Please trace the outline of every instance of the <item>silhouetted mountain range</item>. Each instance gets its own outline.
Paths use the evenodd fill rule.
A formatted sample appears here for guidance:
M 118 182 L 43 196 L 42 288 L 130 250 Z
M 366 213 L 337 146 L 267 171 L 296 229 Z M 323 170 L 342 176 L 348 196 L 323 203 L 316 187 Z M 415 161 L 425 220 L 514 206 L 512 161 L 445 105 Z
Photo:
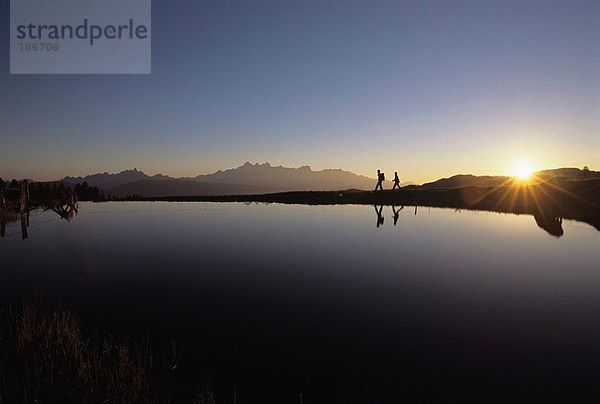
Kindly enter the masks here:
M 418 188 L 427 190 L 432 189 L 452 189 L 468 187 L 495 187 L 505 183 L 512 177 L 504 176 L 480 176 L 460 174 L 447 178 L 440 179 L 433 182 L 423 184 Z M 583 170 L 576 168 L 560 168 L 556 169 L 541 170 L 533 174 L 533 176 L 543 180 L 554 179 L 579 180 L 600 178 L 600 171 Z
M 338 169 L 328 169 L 314 172 L 308 165 L 298 168 L 289 168 L 280 166 L 274 167 L 268 163 L 260 164 L 254 164 L 247 162 L 240 167 L 191 178 L 175 178 L 159 174 L 154 176 L 150 176 L 136 169 L 123 171 L 116 174 L 102 173 L 80 177 L 65 177 L 62 181 L 72 184 L 86 182 L 91 186 L 97 186 L 112 196 L 140 195 L 145 196 L 184 196 L 245 194 L 290 191 L 318 190 L 369 189 L 373 187 L 374 179 Z
M 122 197 L 130 195 L 139 195 L 145 197 L 224 195 L 242 195 L 291 191 L 326 191 L 355 189 L 368 190 L 373 189 L 376 180 L 347 171 L 336 169 L 329 169 L 314 171 L 308 166 L 293 168 L 279 166 L 273 167 L 269 163 L 257 164 L 246 162 L 242 166 L 209 174 L 188 178 L 175 178 L 159 174 L 150 176 L 136 169 L 123 171 L 116 174 L 102 173 L 80 177 L 66 177 L 61 181 L 72 184 L 86 182 L 91 186 L 95 186 L 102 189 L 111 196 Z M 493 187 L 501 185 L 511 178 L 506 176 L 480 176 L 460 174 L 421 185 L 411 185 L 411 187 L 423 189 L 452 189 L 468 187 Z M 572 180 L 600 178 L 600 172 L 575 168 L 561 168 L 541 171 L 534 174 L 541 179 L 563 178 Z M 386 182 L 389 188 L 390 182 Z
M 558 169 L 554 169 L 542 170 L 535 173 L 535 176 L 546 179 L 547 178 L 561 178 L 574 180 L 579 179 L 596 179 L 600 178 L 600 171 L 584 170 L 577 168 L 560 168 Z
M 231 183 L 274 188 L 281 190 L 311 190 L 315 191 L 326 190 L 335 190 L 355 188 L 360 189 L 368 189 L 372 187 L 374 179 L 338 169 L 327 169 L 319 171 L 313 171 L 308 165 L 297 168 L 291 168 L 279 166 L 273 167 L 269 163 L 259 164 L 246 163 L 238 168 L 222 171 L 220 170 L 212 174 L 196 176 L 194 180 L 210 183 Z
M 456 175 L 449 178 L 445 178 L 432 182 L 423 184 L 418 188 L 427 189 L 453 189 L 473 186 L 474 187 L 491 187 L 498 186 L 507 181 L 511 177 L 503 176 L 480 176 L 459 174 L 461 175 Z
M 83 177 L 72 177 L 68 176 L 62 179 L 63 182 L 73 184 L 87 182 L 89 186 L 94 186 L 106 190 L 129 183 L 136 181 L 149 179 L 154 180 L 164 180 L 172 178 L 161 174 L 158 174 L 154 176 L 150 176 L 135 168 L 131 170 L 127 170 L 114 174 L 110 174 L 106 172 L 90 175 Z

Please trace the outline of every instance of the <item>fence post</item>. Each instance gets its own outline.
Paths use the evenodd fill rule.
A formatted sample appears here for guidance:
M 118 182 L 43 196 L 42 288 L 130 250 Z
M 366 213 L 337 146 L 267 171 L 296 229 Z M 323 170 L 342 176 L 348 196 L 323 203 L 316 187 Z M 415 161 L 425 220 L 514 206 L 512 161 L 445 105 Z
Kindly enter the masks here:
M 0 190 L 0 208 L 3 210 L 7 209 L 6 208 L 6 203 L 4 195 L 4 191 L 1 187 Z
M 20 193 L 20 211 L 23 212 L 25 211 L 26 203 L 26 187 L 27 183 L 25 179 L 21 182 Z

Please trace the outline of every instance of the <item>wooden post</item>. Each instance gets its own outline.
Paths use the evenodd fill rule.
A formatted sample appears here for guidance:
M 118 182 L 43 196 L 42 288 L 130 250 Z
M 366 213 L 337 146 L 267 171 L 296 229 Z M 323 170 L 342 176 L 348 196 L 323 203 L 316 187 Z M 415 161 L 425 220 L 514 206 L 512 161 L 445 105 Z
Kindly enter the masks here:
M 3 238 L 5 237 L 6 229 L 6 203 L 4 195 L 4 189 L 0 187 L 0 237 Z
M 0 237 L 3 238 L 5 237 L 6 229 L 6 211 L 0 211 Z
M 20 192 L 20 211 L 22 214 L 25 210 L 26 204 L 26 181 L 22 181 L 21 183 Z

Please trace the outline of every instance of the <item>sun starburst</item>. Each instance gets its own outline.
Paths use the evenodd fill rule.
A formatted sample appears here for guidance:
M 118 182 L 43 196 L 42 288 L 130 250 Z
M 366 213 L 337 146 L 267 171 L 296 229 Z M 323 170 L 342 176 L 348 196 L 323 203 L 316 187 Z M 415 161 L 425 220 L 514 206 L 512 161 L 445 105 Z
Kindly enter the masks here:
M 514 165 L 512 171 L 512 175 L 520 180 L 525 181 L 529 179 L 535 171 L 531 162 L 526 160 L 521 160 Z

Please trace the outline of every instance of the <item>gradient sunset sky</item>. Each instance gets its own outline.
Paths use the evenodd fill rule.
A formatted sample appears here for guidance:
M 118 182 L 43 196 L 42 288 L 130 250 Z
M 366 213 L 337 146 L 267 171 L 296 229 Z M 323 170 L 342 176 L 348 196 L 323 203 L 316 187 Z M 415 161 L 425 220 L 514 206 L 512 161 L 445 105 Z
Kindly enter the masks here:
M 371 176 L 378 167 L 387 173 L 398 171 L 402 179 L 423 182 L 460 173 L 507 174 L 519 160 L 530 160 L 535 168 L 580 167 L 600 168 L 600 1 L 322 1 L 152 1 L 152 75 L 9 75 L 9 0 L 0 0 L 0 145 L 0 178 L 26 177 L 41 180 L 137 167 L 149 174 L 162 173 L 174 176 L 190 176 L 238 166 L 248 160 L 287 166 L 310 165 L 313 169 L 340 168 Z

